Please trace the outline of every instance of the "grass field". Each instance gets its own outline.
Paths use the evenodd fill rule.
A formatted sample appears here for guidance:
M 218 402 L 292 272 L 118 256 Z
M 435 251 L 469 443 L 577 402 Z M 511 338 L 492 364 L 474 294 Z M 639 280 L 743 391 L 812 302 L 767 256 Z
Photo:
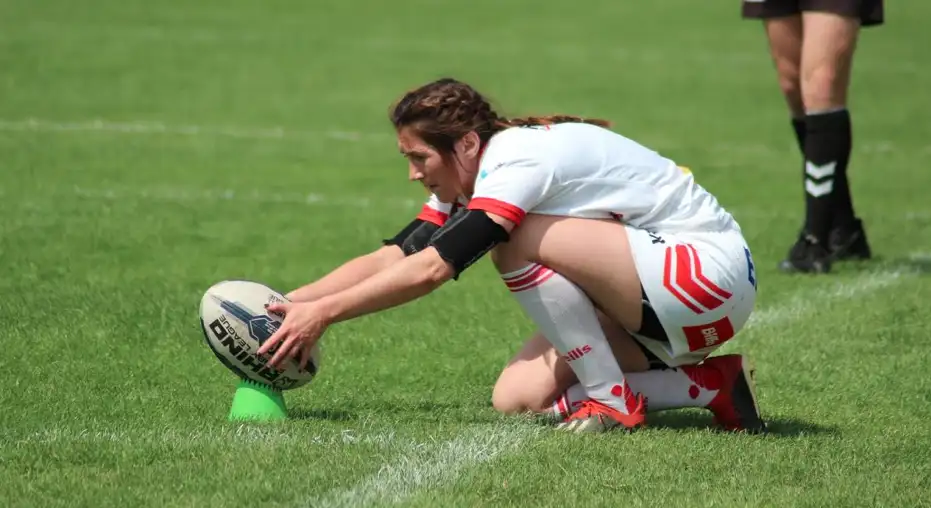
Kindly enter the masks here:
M 775 269 L 801 222 L 800 161 L 759 24 L 739 20 L 739 2 L 538 2 L 336 1 L 288 2 L 95 0 L 91 2 L 0 0 L 0 505 L 7 506 L 692 506 L 928 506 L 931 492 L 931 378 L 927 375 L 931 250 L 931 80 L 926 23 L 931 7 L 919 1 L 889 2 L 886 26 L 862 34 L 851 96 L 856 141 L 851 172 L 857 210 L 865 219 L 877 259 L 814 278 L 781 276 Z M 653 415 L 649 429 L 630 435 L 566 436 L 526 419 L 499 417 L 489 405 L 497 373 L 533 328 L 485 260 L 459 281 L 412 305 L 333 327 L 323 340 L 323 369 L 312 385 L 286 394 L 293 418 L 282 425 L 239 425 L 225 421 L 236 379 L 207 350 L 198 326 L 197 307 L 203 291 L 218 280 L 247 277 L 286 291 L 377 245 L 416 214 L 424 191 L 409 183 L 385 115 L 389 105 L 405 89 L 445 74 L 471 81 L 511 114 L 560 112 L 610 118 L 619 131 L 686 165 L 738 218 L 754 251 L 760 285 L 757 312 L 748 330 L 723 349 L 751 354 L 758 366 L 758 395 L 772 434 L 752 437 L 711 432 L 709 413 L 681 410 Z

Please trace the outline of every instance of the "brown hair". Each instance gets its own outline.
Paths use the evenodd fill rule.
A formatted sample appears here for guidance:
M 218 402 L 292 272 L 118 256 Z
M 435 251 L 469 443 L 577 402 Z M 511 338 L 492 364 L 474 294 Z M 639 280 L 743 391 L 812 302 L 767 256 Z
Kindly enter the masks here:
M 570 122 L 587 123 L 609 128 L 610 121 L 565 115 L 535 116 L 509 119 L 498 114 L 483 95 L 469 85 L 451 78 L 443 78 L 410 91 L 394 104 L 389 117 L 395 128 L 410 127 L 427 143 L 442 153 L 452 153 L 455 142 L 471 131 L 476 131 L 483 147 L 494 134 L 510 127 L 539 126 Z

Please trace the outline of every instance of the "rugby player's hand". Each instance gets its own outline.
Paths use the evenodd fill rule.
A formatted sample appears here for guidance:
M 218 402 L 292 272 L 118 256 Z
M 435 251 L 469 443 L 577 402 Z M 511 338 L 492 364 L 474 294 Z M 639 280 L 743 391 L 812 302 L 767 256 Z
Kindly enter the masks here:
M 281 303 L 271 304 L 266 307 L 269 312 L 280 313 L 285 315 L 283 322 L 276 332 L 263 343 L 256 353 L 265 356 L 269 351 L 277 349 L 274 355 L 268 363 L 269 366 L 283 370 L 282 364 L 289 359 L 299 358 L 299 369 L 304 369 L 310 358 L 313 347 L 325 332 L 330 323 L 326 321 L 316 302 L 301 302 L 299 303 Z

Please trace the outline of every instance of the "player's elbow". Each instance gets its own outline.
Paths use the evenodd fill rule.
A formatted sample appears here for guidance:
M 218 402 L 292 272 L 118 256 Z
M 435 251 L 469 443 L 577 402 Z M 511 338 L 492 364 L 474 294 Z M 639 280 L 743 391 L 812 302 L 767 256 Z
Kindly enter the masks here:
M 434 288 L 439 286 L 451 279 L 454 275 L 454 271 L 451 265 L 441 257 L 435 248 L 428 248 L 418 254 L 423 258 L 424 265 L 421 272 L 423 276 L 422 282 L 426 285 Z

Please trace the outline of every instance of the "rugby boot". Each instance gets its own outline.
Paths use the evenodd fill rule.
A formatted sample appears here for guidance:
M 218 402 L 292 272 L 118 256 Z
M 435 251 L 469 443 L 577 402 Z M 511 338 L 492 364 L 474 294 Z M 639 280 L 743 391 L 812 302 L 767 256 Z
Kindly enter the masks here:
M 754 367 L 748 359 L 740 355 L 733 354 L 707 358 L 702 364 L 681 368 L 697 385 L 709 390 L 720 390 L 707 407 L 714 415 L 715 424 L 729 431 L 743 431 L 756 434 L 766 432 L 766 426 L 761 417 L 754 390 Z M 712 368 L 716 373 L 708 372 Z
M 631 396 L 632 403 L 628 402 L 629 413 L 625 414 L 603 403 L 590 399 L 582 402 L 580 408 L 568 417 L 566 421 L 557 425 L 557 429 L 570 432 L 582 433 L 593 432 L 604 432 L 619 427 L 625 430 L 632 430 L 636 428 L 645 426 L 646 412 L 646 400 L 642 395 Z
M 834 261 L 853 260 L 866 260 L 871 258 L 871 249 L 867 240 L 861 219 L 856 219 L 852 225 L 845 227 L 837 227 L 832 230 L 829 237 L 828 245 L 828 249 Z
M 779 270 L 788 273 L 826 273 L 830 272 L 832 255 L 814 236 L 803 231 L 796 242 L 790 250 L 786 259 L 779 263 Z

